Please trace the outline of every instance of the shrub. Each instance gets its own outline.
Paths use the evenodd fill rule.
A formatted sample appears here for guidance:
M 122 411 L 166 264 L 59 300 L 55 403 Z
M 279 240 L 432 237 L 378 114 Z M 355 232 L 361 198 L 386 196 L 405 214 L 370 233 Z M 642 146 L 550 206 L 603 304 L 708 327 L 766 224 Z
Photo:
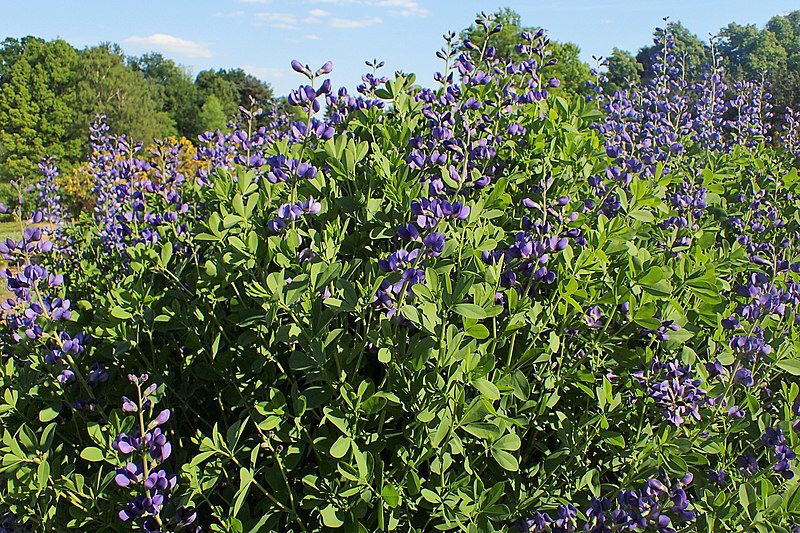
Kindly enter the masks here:
M 4 275 L 14 296 L 4 304 L 1 501 L 5 528 L 177 531 L 383 531 L 497 531 L 730 530 L 788 531 L 800 513 L 794 469 L 800 412 L 795 307 L 798 301 L 798 166 L 791 142 L 769 142 L 764 87 L 741 86 L 734 117 L 702 96 L 713 78 L 689 86 L 668 63 L 659 65 L 652 87 L 586 100 L 551 97 L 537 70 L 547 60 L 545 36 L 525 34 L 518 49 L 526 59 L 510 65 L 483 49 L 481 65 L 443 49 L 447 67 L 436 90 L 418 87 L 412 75 L 381 78 L 376 63 L 356 96 L 330 90 L 330 63 L 315 71 L 295 61 L 292 67 L 309 80 L 288 98 L 307 112 L 304 119 L 251 128 L 259 110 L 243 110 L 242 125 L 201 136 L 196 177 L 167 162 L 153 178 L 154 157 L 95 123 L 88 171 L 94 180 L 96 211 L 53 231 L 30 228 L 20 243 L 1 244 L 0 253 L 26 266 Z M 30 217 L 36 223 L 55 212 L 46 205 Z M 328 118 L 315 118 L 325 98 Z M 669 59 L 668 29 L 662 44 Z

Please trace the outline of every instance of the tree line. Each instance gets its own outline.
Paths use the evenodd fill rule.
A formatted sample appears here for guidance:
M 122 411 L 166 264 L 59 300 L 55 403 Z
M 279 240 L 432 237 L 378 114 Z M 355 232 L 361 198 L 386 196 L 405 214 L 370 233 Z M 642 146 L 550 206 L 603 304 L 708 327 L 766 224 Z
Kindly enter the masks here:
M 671 23 L 671 31 L 676 42 L 672 52 L 677 58 L 687 80 L 693 81 L 717 61 L 724 73 L 728 87 L 737 81 L 759 81 L 763 79 L 771 83 L 772 102 L 778 115 L 787 107 L 800 109 L 800 10 L 772 17 L 764 27 L 760 28 L 753 24 L 744 25 L 731 23 L 720 29 L 716 35 L 703 40 L 679 22 Z M 479 50 L 466 50 L 478 55 L 485 45 L 494 47 L 496 55 L 512 58 L 518 54 L 514 49 L 521 31 L 537 32 L 540 28 L 524 26 L 519 14 L 507 7 L 483 18 L 484 24 L 476 23 L 461 32 L 460 37 L 474 43 Z M 597 58 L 605 77 L 604 90 L 610 92 L 648 82 L 653 76 L 652 68 L 661 50 L 661 46 L 654 43 L 641 47 L 636 54 L 616 48 L 607 58 Z M 592 77 L 591 67 L 580 59 L 580 49 L 575 43 L 551 41 L 552 59 L 558 61 L 543 68 L 543 75 L 557 77 L 562 84 L 554 91 L 588 96 L 593 89 L 585 83 Z M 656 30 L 654 39 L 661 33 Z
M 154 52 L 137 57 L 126 56 L 118 45 L 106 43 L 80 50 L 61 39 L 49 40 L 31 36 L 6 39 L 0 44 L 0 185 L 20 176 L 33 176 L 41 156 L 54 155 L 67 168 L 85 159 L 87 129 L 96 114 L 105 114 L 112 130 L 142 140 L 172 136 L 194 139 L 202 132 L 224 127 L 241 106 L 249 107 L 252 100 L 263 107 L 288 109 L 285 98 L 276 98 L 270 85 L 239 69 L 204 70 L 194 76 L 188 69 Z M 673 51 L 689 79 L 694 78 L 718 57 L 729 85 L 738 80 L 771 80 L 774 107 L 778 115 L 787 107 L 800 108 L 800 10 L 772 17 L 765 27 L 732 23 L 721 29 L 713 40 L 703 40 L 680 23 L 671 24 L 676 46 Z M 514 58 L 521 31 L 536 32 L 539 28 L 524 25 L 519 14 L 506 7 L 494 13 L 480 16 L 477 23 L 461 31 L 457 50 L 477 54 L 490 45 L 498 57 Z M 541 71 L 541 76 L 557 78 L 561 85 L 550 90 L 568 95 L 589 95 L 592 89 L 586 82 L 592 78 L 591 67 L 580 59 L 580 48 L 574 43 L 551 40 L 552 59 Z M 635 54 L 617 48 L 603 60 L 606 92 L 649 81 L 658 44 L 644 46 Z M 472 49 L 463 46 L 466 39 L 477 45 Z
M 195 76 L 187 69 L 157 53 L 148 53 L 138 57 L 126 56 L 118 45 L 107 43 L 79 50 L 62 39 L 48 41 L 30 36 L 19 39 L 7 38 L 0 45 L 0 182 L 32 174 L 41 157 L 53 154 L 67 167 L 85 159 L 88 126 L 97 114 L 104 114 L 113 131 L 141 140 L 171 136 L 195 139 L 202 132 L 224 127 L 240 106 L 250 107 L 252 99 L 261 106 L 279 105 L 270 85 L 239 69 L 204 70 Z

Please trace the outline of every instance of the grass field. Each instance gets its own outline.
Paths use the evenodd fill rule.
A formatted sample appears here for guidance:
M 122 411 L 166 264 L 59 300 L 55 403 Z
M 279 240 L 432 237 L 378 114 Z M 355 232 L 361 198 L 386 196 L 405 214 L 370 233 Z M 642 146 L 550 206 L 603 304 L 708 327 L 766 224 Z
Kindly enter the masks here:
M 10 222 L 0 222 L 0 240 L 4 240 L 7 238 L 18 239 L 20 235 L 20 227 L 18 222 L 12 221 Z

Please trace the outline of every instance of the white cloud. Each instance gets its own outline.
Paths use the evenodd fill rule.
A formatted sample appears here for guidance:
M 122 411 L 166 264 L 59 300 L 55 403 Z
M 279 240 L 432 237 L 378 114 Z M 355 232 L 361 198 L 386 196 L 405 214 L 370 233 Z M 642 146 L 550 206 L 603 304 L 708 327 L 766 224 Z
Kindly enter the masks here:
M 309 16 L 302 19 L 302 22 L 307 25 L 311 25 L 320 24 L 322 21 L 322 17 L 327 17 L 331 14 L 322 10 L 314 9 L 309 12 Z
M 141 36 L 135 35 L 125 38 L 124 43 L 139 47 L 157 51 L 173 53 L 187 57 L 210 57 L 214 56 L 209 43 L 189 40 L 166 34 L 156 33 L 148 36 Z
M 382 23 L 382 19 L 378 17 L 374 17 L 358 19 L 350 19 L 336 17 L 330 20 L 330 26 L 335 28 L 346 29 L 352 29 L 368 27 Z
M 307 34 L 303 37 L 307 40 L 316 41 L 321 39 L 321 37 L 319 35 L 315 34 Z
M 251 65 L 245 65 L 241 68 L 246 72 L 262 80 L 267 81 L 271 79 L 283 77 L 286 72 L 284 69 L 272 67 L 262 67 Z
M 313 4 L 325 4 L 342 6 L 353 5 L 364 5 L 376 8 L 386 9 L 390 15 L 397 16 L 413 16 L 425 18 L 431 13 L 427 8 L 421 6 L 418 1 L 414 0 L 308 0 Z
M 260 20 L 268 23 L 272 28 L 287 29 L 296 29 L 298 22 L 297 16 L 295 14 L 283 12 L 260 12 L 255 13 L 255 17 Z
M 388 8 L 391 15 L 404 16 L 416 16 L 424 18 L 430 14 L 429 10 L 420 6 L 415 0 L 379 0 L 376 5 L 379 7 Z
M 238 10 L 238 11 L 229 12 L 225 12 L 219 11 L 215 13 L 214 14 L 215 17 L 240 17 L 245 16 L 246 12 L 242 10 Z

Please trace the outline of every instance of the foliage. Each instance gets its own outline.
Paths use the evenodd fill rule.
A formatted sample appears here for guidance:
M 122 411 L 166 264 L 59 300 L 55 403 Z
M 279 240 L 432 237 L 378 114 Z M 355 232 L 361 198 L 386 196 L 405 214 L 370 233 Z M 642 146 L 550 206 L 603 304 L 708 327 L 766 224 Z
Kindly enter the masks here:
M 670 33 L 675 45 L 673 51 L 676 63 L 683 73 L 686 79 L 695 79 L 706 66 L 711 63 L 709 51 L 706 44 L 679 22 L 669 23 Z M 664 58 L 660 53 L 663 49 L 662 43 L 657 41 L 663 36 L 663 29 L 658 28 L 653 34 L 654 41 L 652 45 L 641 48 L 636 57 L 637 61 L 642 65 L 642 82 L 648 82 L 654 78 L 654 63 L 663 62 Z M 755 79 L 750 76 L 745 79 Z
M 98 113 L 104 114 L 114 129 L 150 143 L 153 139 L 176 135 L 196 140 L 210 125 L 223 126 L 240 113 L 239 106 L 250 107 L 252 99 L 268 110 L 282 106 L 280 101 L 274 101 L 271 86 L 238 69 L 201 72 L 196 79 L 184 68 L 156 53 L 149 53 L 139 57 L 126 57 L 118 46 L 108 43 L 78 51 L 62 39 L 47 41 L 32 36 L 20 39 L 8 38 L 0 44 L 0 188 L 7 187 L 10 180 L 35 174 L 39 160 L 46 155 L 57 156 L 65 171 L 77 166 L 86 158 L 86 130 Z M 210 100 L 209 108 L 203 114 L 203 106 Z
M 459 38 L 474 44 L 476 49 L 465 48 L 463 44 L 458 50 L 469 53 L 473 63 L 480 64 L 482 51 L 489 47 L 493 47 L 493 52 L 498 57 L 511 60 L 519 60 L 521 55 L 514 49 L 519 43 L 519 36 L 522 32 L 537 33 L 539 28 L 523 26 L 520 15 L 508 7 L 489 14 L 481 13 L 475 23 L 461 32 Z M 586 81 L 590 78 L 589 67 L 579 58 L 580 49 L 576 44 L 569 42 L 550 41 L 548 49 L 552 57 L 543 58 L 542 76 L 548 79 L 555 76 L 562 84 L 554 93 L 563 93 L 569 98 L 577 94 L 587 95 Z M 493 32 L 485 32 L 490 27 Z
M 0 54 L 0 180 L 5 181 L 31 175 L 37 170 L 36 165 L 46 152 L 68 160 L 77 159 L 81 153 L 81 142 L 72 136 L 73 120 L 73 111 L 76 99 L 75 84 L 76 80 L 75 67 L 78 62 L 78 53 L 62 39 L 49 42 L 31 37 L 27 37 L 20 40 L 9 38 L 3 42 Z
M 227 117 L 218 98 L 212 94 L 207 97 L 207 98 L 201 109 L 199 119 L 205 131 L 212 131 L 218 129 L 225 129 L 227 122 Z
M 763 79 L 771 83 L 775 108 L 781 112 L 786 108 L 800 108 L 800 22 L 800 10 L 773 17 L 762 29 L 752 25 L 743 25 L 731 23 L 720 29 L 715 37 L 717 52 L 722 59 L 723 75 L 726 83 L 732 87 L 737 80 L 752 80 Z M 638 81 L 645 82 L 653 78 L 653 65 L 662 59 L 657 56 L 661 46 L 656 43 L 641 48 L 636 55 L 637 65 L 633 65 L 626 53 L 615 51 L 608 59 L 607 84 L 605 89 L 610 92 L 626 85 L 623 80 L 633 80 L 634 71 L 639 71 Z M 672 34 L 676 44 L 675 53 L 678 65 L 685 71 L 687 80 L 691 80 L 714 62 L 714 54 L 709 43 L 704 42 L 679 23 L 670 23 Z
M 108 122 L 120 131 L 139 139 L 153 139 L 175 133 L 175 125 L 168 115 L 161 110 L 156 100 L 157 94 L 141 72 L 128 67 L 121 49 L 117 46 L 106 43 L 96 47 L 89 48 L 81 52 L 82 59 L 78 69 L 79 80 L 77 86 L 78 100 L 75 111 L 84 119 L 78 123 L 82 131 L 88 130 L 89 122 L 98 114 L 107 114 Z
M 198 112 L 200 95 L 192 75 L 186 69 L 157 53 L 150 53 L 137 58 L 128 59 L 132 69 L 141 71 L 145 79 L 151 82 L 152 86 L 158 93 L 157 101 L 163 102 L 161 111 L 167 113 L 175 123 L 176 130 L 182 136 L 194 138 L 205 130 L 199 119 Z
M 603 89 L 612 94 L 618 90 L 626 89 L 633 85 L 639 84 L 641 79 L 641 65 L 632 54 L 626 51 L 614 48 L 611 55 L 606 59 L 607 73 L 608 80 Z
M 477 60 L 446 45 L 439 88 L 421 88 L 410 75 L 381 76 L 377 60 L 356 95 L 330 88 L 331 62 L 315 70 L 295 60 L 291 67 L 307 79 L 286 101 L 305 115 L 298 121 L 245 108 L 233 131 L 202 134 L 193 174 L 177 147 L 160 144 L 150 151 L 99 121 L 92 125 L 87 174 L 92 177 L 95 210 L 65 222 L 56 167 L 43 160 L 38 210 L 12 205 L 17 218 L 31 221 L 20 240 L 0 242 L 0 252 L 13 267 L 2 273 L 13 295 L 3 303 L 0 469 L 0 522 L 6 530 L 187 531 L 491 531 L 790 531 L 800 519 L 796 457 L 800 427 L 799 286 L 800 130 L 790 114 L 783 132 L 770 131 L 763 84 L 739 83 L 727 101 L 717 71 L 690 85 L 681 79 L 668 28 L 658 37 L 664 59 L 650 84 L 606 95 L 596 86 L 593 99 L 550 95 L 554 83 L 540 71 L 549 56 L 544 35 L 524 32 L 513 68 L 501 69 L 508 59 L 484 54 Z M 324 100 L 329 105 L 326 119 L 315 118 Z

